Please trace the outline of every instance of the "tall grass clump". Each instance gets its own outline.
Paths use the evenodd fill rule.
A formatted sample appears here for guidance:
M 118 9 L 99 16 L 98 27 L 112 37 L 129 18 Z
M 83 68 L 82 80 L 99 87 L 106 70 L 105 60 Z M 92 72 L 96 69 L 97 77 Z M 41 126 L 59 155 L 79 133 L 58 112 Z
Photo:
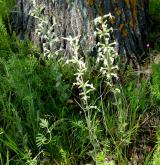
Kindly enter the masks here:
M 151 92 L 154 103 L 155 103 L 157 102 L 159 105 L 160 101 L 160 87 L 159 83 L 160 79 L 160 74 L 159 73 L 160 69 L 159 68 L 160 64 L 153 64 L 152 68 L 153 72 L 153 75 L 151 85 Z
M 47 115 L 53 115 L 58 118 L 69 113 L 69 107 L 67 106 L 67 102 L 69 95 L 67 91 L 69 85 L 65 85 L 59 72 L 59 68 L 52 63 L 46 64 L 46 66 L 39 66 L 39 64 L 36 58 L 31 56 L 27 57 L 23 56 L 19 57 L 14 56 L 7 61 L 1 60 L 3 63 L 2 68 L 5 72 L 1 74 L 1 87 L 0 98 L 1 116 L 2 116 L 1 120 L 3 131 L 4 133 L 0 136 L 3 137 L 3 145 L 7 145 L 9 148 L 15 152 L 19 152 L 20 149 L 14 150 L 12 144 L 9 142 L 14 142 L 17 147 L 24 149 L 23 147 L 32 148 L 31 146 L 34 145 L 36 150 L 36 144 L 35 140 L 38 133 L 40 117 Z M 5 147 L 3 150 L 3 155 L 5 152 Z M 43 71 L 40 72 L 40 67 Z M 55 85 L 52 89 L 53 83 Z M 54 73 L 55 77 L 52 74 Z
M 157 131 L 157 144 L 154 152 L 153 155 L 152 165 L 156 165 L 159 164 L 160 160 L 160 154 L 159 156 L 160 150 L 160 129 L 158 126 Z

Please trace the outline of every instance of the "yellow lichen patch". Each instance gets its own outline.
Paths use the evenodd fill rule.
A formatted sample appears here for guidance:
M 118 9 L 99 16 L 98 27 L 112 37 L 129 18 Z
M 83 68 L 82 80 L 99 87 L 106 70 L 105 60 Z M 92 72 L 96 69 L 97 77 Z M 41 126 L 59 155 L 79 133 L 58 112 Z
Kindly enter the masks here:
M 113 18 L 109 18 L 110 23 L 113 24 L 116 22 L 115 17 L 111 17 Z
M 121 9 L 116 7 L 115 10 L 116 15 L 119 16 L 121 15 Z
M 136 20 L 138 14 L 138 10 L 137 7 L 138 3 L 137 5 L 137 0 L 132 0 L 133 12 L 133 16 Z
M 119 2 L 117 0 L 113 0 L 113 3 L 116 4 Z
M 118 28 L 120 32 L 121 30 L 122 32 L 123 27 L 124 29 L 124 24 L 120 24 Z
M 128 31 L 129 30 L 125 29 L 122 31 L 122 35 L 125 37 L 129 36 L 128 35 Z
M 133 28 L 135 27 L 135 22 L 132 18 L 129 22 L 130 27 Z
M 130 10 L 130 0 L 125 0 L 127 6 Z
M 92 6 L 94 4 L 95 0 L 87 0 L 87 5 Z

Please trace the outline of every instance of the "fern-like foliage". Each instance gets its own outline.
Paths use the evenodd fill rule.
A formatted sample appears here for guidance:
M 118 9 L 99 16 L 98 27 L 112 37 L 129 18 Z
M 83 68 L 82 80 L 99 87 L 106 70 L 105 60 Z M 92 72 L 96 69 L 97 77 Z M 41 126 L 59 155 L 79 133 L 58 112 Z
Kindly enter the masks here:
M 38 147 L 40 147 L 44 145 L 45 143 L 46 145 L 47 139 L 43 134 L 39 133 L 38 134 L 36 138 L 36 143 Z
M 51 130 L 49 127 L 49 122 L 45 119 L 40 119 L 40 124 L 39 124 L 42 129 L 44 130 L 45 134 L 45 135 L 41 133 L 38 133 L 37 137 L 36 138 L 36 143 L 38 147 L 40 147 L 46 144 L 50 143 L 51 139 L 52 139 Z M 50 136 L 49 137 L 49 138 L 46 137 Z
M 43 128 L 48 128 L 49 126 L 49 124 L 47 120 L 45 119 L 40 119 L 40 127 Z

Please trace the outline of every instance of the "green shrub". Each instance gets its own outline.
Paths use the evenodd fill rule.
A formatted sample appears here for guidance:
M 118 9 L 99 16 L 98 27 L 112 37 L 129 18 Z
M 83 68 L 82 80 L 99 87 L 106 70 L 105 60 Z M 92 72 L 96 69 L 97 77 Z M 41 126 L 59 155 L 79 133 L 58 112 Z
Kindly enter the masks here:
M 157 15 L 159 15 L 160 17 L 160 0 L 150 0 L 149 5 L 149 10 L 150 14 Z

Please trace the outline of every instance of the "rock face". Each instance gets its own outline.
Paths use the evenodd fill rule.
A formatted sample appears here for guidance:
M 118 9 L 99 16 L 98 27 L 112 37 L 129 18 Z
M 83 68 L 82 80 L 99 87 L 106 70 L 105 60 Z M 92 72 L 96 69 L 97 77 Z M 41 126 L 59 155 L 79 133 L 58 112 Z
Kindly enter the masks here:
M 52 25 L 53 23 L 53 18 L 55 19 L 57 24 L 54 28 L 54 32 L 56 33 L 58 37 L 68 37 L 69 35 L 74 36 L 80 35 L 80 43 L 83 53 L 85 53 L 90 50 L 93 46 L 97 42 L 94 36 L 94 32 L 93 19 L 99 16 L 102 16 L 110 12 L 115 18 L 110 19 L 109 23 L 114 29 L 113 35 L 118 44 L 117 45 L 117 49 L 118 53 L 128 57 L 131 60 L 140 62 L 141 58 L 145 53 L 147 42 L 147 24 L 148 0 L 36 0 L 36 4 L 44 5 L 43 11 L 42 9 L 41 14 L 45 15 L 48 19 L 49 24 Z M 30 15 L 33 9 L 33 3 L 29 0 L 17 0 L 15 11 L 12 12 L 11 21 L 12 26 L 17 35 L 22 39 L 28 36 L 31 40 L 35 41 L 38 39 L 35 35 L 35 30 L 37 26 L 36 20 Z M 65 50 L 69 49 L 67 44 L 63 40 L 58 47 Z M 42 40 L 39 42 L 43 42 Z

